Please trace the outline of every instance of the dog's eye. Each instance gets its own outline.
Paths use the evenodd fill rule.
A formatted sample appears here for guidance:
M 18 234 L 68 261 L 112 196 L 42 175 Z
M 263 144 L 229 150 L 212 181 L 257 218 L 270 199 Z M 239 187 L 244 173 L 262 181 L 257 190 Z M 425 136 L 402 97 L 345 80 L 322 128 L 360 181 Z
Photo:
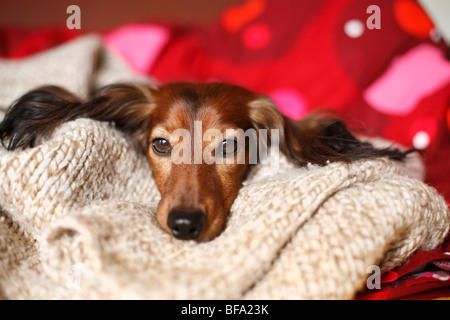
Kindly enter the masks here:
M 152 148 L 155 153 L 160 156 L 164 156 L 169 155 L 172 149 L 172 147 L 169 142 L 169 141 L 163 138 L 156 138 L 152 140 Z
M 227 157 L 233 156 L 236 155 L 239 148 L 238 141 L 235 139 L 227 139 L 222 141 L 219 145 L 216 150 L 216 156 Z

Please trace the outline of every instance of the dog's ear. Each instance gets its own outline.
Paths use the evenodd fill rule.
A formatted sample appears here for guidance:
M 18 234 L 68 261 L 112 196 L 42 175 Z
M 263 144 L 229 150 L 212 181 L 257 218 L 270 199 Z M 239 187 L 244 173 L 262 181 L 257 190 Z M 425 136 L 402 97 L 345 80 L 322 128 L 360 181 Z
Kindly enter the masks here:
M 33 147 L 39 139 L 46 137 L 60 124 L 79 118 L 88 118 L 101 121 L 114 122 L 117 129 L 134 136 L 144 144 L 150 115 L 154 107 L 152 100 L 150 87 L 132 84 L 115 84 L 103 88 L 94 94 L 90 100 L 84 101 L 65 89 L 55 86 L 44 86 L 27 93 L 10 106 L 0 126 L 0 141 L 9 150 L 20 148 Z
M 282 153 L 289 154 L 286 137 L 285 136 L 286 132 L 285 128 L 286 118 L 282 115 L 269 97 L 262 95 L 257 95 L 248 103 L 249 117 L 253 126 L 257 130 L 256 137 L 251 141 L 257 145 L 259 151 L 262 147 L 266 152 L 268 147 L 278 147 L 273 145 L 277 143 Z M 266 153 L 264 152 L 258 151 L 258 156 Z M 265 130 L 264 137 L 261 130 Z M 275 129 L 277 134 L 275 136 Z
M 20 98 L 9 107 L 3 120 L 0 125 L 0 139 L 2 144 L 9 150 L 13 150 L 19 148 L 33 147 L 37 142 L 37 140 L 48 135 L 67 115 L 70 111 L 79 108 L 83 103 L 83 101 L 65 89 L 55 86 L 44 86 L 29 92 Z
M 147 137 L 149 130 L 150 117 L 156 107 L 152 93 L 157 89 L 155 86 L 131 84 L 114 84 L 102 88 L 94 94 L 94 96 L 82 107 L 85 117 L 100 121 L 113 122 L 116 128 L 125 133 L 130 135 L 138 140 L 143 148 L 147 148 Z
M 404 152 L 393 148 L 378 149 L 374 147 L 369 143 L 363 142 L 359 140 L 352 134 L 343 121 L 331 116 L 315 115 L 308 116 L 303 119 L 298 121 L 294 121 L 281 114 L 278 109 L 270 98 L 263 96 L 259 96 L 249 104 L 250 110 L 249 115 L 256 129 L 267 129 L 269 133 L 271 129 L 279 129 L 279 148 L 286 156 L 299 165 L 303 165 L 307 163 L 319 164 L 323 165 L 329 162 L 342 161 L 347 162 L 359 159 L 378 157 L 388 157 L 395 160 L 403 160 L 406 155 L 416 150 L 411 150 Z

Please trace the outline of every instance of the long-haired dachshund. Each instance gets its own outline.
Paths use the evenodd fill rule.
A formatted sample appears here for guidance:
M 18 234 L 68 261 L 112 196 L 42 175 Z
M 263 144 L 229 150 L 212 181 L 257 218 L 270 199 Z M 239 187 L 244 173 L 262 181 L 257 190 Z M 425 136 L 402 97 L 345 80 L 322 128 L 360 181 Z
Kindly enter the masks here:
M 152 168 L 153 176 L 162 197 L 157 210 L 157 219 L 164 230 L 180 239 L 205 241 L 215 238 L 222 229 L 227 214 L 247 174 L 250 164 L 251 151 L 244 137 L 237 135 L 229 138 L 226 133 L 228 129 L 256 130 L 267 129 L 269 136 L 273 129 L 279 129 L 279 150 L 300 167 L 308 163 L 325 165 L 335 161 L 349 161 L 373 157 L 387 157 L 402 161 L 410 151 L 404 152 L 394 149 L 376 149 L 370 144 L 359 141 L 351 134 L 342 121 L 330 118 L 308 117 L 299 121 L 292 121 L 281 114 L 269 98 L 237 86 L 221 83 L 169 83 L 158 87 L 134 84 L 118 84 L 107 86 L 94 93 L 89 101 L 84 101 L 64 89 L 54 86 L 45 86 L 27 93 L 10 106 L 0 128 L 0 140 L 8 150 L 35 146 L 41 139 L 46 137 L 61 123 L 79 118 L 87 118 L 115 123 L 116 128 L 137 139 Z M 184 139 L 174 138 L 173 133 L 180 128 L 192 133 L 192 141 L 184 141 L 199 146 L 202 151 L 209 148 L 213 157 L 228 160 L 244 156 L 244 162 L 231 161 L 208 163 L 204 161 L 175 163 L 171 156 Z M 202 130 L 213 129 L 224 134 L 220 139 L 195 139 L 194 128 L 196 121 L 201 121 Z M 187 158 L 194 158 L 193 153 Z

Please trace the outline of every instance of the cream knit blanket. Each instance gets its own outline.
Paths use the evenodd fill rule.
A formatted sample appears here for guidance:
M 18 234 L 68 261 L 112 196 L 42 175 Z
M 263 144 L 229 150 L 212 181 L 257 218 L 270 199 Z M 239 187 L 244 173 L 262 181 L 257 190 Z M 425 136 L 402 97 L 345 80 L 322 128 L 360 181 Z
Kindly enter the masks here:
M 424 174 L 419 160 L 413 157 L 404 166 L 382 159 L 355 162 L 351 164 L 335 163 L 322 167 L 295 168 L 283 158 L 278 166 L 268 164 L 256 166 L 234 202 L 224 231 L 213 241 L 202 243 L 178 240 L 162 231 L 154 217 L 159 195 L 151 176 L 151 169 L 146 159 L 126 137 L 107 124 L 79 118 L 58 128 L 51 138 L 35 148 L 12 152 L 0 149 L 0 297 L 13 299 L 140 298 L 161 299 L 268 299 L 351 298 L 364 287 L 372 265 L 379 266 L 383 272 L 403 263 L 416 251 L 433 249 L 442 242 L 449 230 L 450 216 L 445 202 L 431 187 L 403 173 Z M 136 79 L 121 62 L 102 48 L 96 37 L 83 37 L 75 41 L 44 53 L 19 62 L 0 61 L 0 106 L 4 108 L 14 99 L 35 86 L 47 83 L 63 85 L 82 96 L 91 88 L 118 80 Z

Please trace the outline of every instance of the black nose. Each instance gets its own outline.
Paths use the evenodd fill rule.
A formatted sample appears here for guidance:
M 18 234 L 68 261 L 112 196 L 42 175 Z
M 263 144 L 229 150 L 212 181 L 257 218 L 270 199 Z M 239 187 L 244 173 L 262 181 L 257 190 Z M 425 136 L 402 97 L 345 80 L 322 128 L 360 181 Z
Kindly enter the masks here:
M 206 222 L 206 216 L 203 212 L 199 210 L 185 209 L 174 209 L 169 212 L 167 223 L 173 235 L 177 238 L 184 240 L 191 240 L 196 239 L 203 230 L 205 226 Z

